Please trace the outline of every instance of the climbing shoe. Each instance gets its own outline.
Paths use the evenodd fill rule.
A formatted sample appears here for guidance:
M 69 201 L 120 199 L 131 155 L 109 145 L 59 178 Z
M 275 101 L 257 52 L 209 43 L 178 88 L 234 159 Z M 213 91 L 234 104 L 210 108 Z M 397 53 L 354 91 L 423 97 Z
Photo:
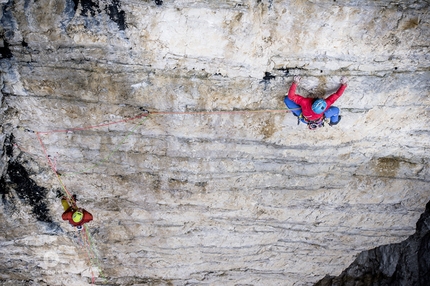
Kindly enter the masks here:
M 336 122 L 330 122 L 329 125 L 332 126 L 336 125 L 340 122 L 342 117 L 340 116 L 338 116 L 338 121 Z

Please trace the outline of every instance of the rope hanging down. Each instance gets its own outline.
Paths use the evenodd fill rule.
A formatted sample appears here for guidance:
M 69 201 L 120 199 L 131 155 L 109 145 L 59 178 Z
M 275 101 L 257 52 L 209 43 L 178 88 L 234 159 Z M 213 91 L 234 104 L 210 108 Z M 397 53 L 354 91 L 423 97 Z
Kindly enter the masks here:
M 105 277 L 100 264 L 100 260 L 95 249 L 94 243 L 90 233 L 89 233 L 87 225 L 84 225 L 84 226 L 81 232 L 81 237 L 82 247 L 83 247 L 86 254 L 87 261 L 90 268 L 90 272 L 92 277 L 92 284 L 95 284 L 95 280 L 96 276 L 92 268 L 96 268 L 98 271 L 97 275 L 101 278 L 106 282 L 107 281 L 106 277 Z

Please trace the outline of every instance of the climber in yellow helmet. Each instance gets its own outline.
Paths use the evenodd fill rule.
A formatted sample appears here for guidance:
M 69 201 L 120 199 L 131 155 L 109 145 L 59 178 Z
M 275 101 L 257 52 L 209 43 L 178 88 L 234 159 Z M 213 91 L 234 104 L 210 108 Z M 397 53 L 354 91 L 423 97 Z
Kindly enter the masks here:
M 92 214 L 85 210 L 86 209 L 78 208 L 75 203 L 73 204 L 69 204 L 69 202 L 64 196 L 61 200 L 61 202 L 65 211 L 62 215 L 62 219 L 64 220 L 68 220 L 71 225 L 77 227 L 79 231 L 80 230 L 82 229 L 83 224 L 89 222 L 94 219 L 93 218 Z M 76 196 L 74 195 L 73 197 L 73 201 L 76 202 Z

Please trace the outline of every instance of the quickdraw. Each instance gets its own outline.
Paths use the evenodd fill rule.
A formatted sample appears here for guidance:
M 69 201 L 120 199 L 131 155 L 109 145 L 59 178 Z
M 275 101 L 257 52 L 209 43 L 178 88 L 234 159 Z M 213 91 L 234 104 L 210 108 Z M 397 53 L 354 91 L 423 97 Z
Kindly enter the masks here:
M 301 114 L 298 117 L 298 125 L 300 124 L 300 120 L 301 121 L 307 124 L 308 128 L 311 130 L 315 130 L 321 127 L 324 127 L 324 124 L 325 116 L 323 116 L 320 118 L 314 121 L 309 120 Z

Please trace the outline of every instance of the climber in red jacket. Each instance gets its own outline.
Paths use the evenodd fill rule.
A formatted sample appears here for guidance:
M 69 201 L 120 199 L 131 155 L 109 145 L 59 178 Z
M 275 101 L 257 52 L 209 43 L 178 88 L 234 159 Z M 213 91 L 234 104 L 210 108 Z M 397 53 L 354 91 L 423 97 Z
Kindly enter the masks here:
M 65 220 L 69 221 L 69 222 L 72 226 L 76 226 L 78 230 L 81 230 L 83 225 L 84 224 L 93 220 L 93 218 L 92 214 L 85 210 L 86 209 L 78 208 L 75 203 L 69 204 L 69 202 L 64 196 L 61 200 L 61 202 L 65 211 L 62 215 L 62 219 Z M 75 196 L 73 196 L 73 200 L 76 201 Z
M 315 129 L 324 126 L 324 118 L 330 119 L 329 125 L 332 126 L 338 124 L 341 119 L 339 112 L 339 108 L 332 105 L 343 93 L 347 86 L 347 77 L 341 77 L 341 85 L 337 91 L 337 92 L 324 99 L 305 98 L 295 93 L 301 78 L 299 76 L 295 76 L 292 84 L 289 90 L 288 95 L 284 100 L 286 105 L 299 120 L 307 124 L 310 129 Z

